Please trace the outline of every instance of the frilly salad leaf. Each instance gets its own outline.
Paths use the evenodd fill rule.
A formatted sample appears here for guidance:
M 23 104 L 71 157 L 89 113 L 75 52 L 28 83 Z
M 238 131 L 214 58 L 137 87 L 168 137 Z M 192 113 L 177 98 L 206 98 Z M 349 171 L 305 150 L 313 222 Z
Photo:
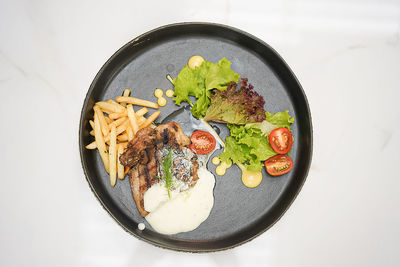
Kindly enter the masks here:
M 246 124 L 247 128 L 251 127 L 260 129 L 263 133 L 264 135 L 268 136 L 270 132 L 276 128 L 285 127 L 290 130 L 290 125 L 294 122 L 294 118 L 289 115 L 289 111 L 287 110 L 284 112 L 271 113 L 267 112 L 265 113 L 266 117 L 267 118 L 263 121 L 258 123 L 250 123 Z
M 197 98 L 197 99 L 192 108 L 192 113 L 195 117 L 200 118 L 204 116 L 208 107 L 211 103 L 210 98 L 212 89 L 222 90 L 226 90 L 228 84 L 233 81 L 238 82 L 240 75 L 236 73 L 230 68 L 231 62 L 225 58 L 223 58 L 217 63 L 213 63 L 209 61 L 204 61 L 200 66 L 193 69 L 186 65 L 173 81 L 175 92 L 175 96 L 174 100 L 177 105 L 179 105 L 183 102 L 193 103 L 189 97 L 190 96 Z
M 240 89 L 237 91 L 237 84 L 233 82 L 229 84 L 226 90 L 222 91 L 215 91 L 211 97 L 211 104 L 208 108 L 205 115 L 204 120 L 218 122 L 234 124 L 242 124 L 260 122 L 266 119 L 265 111 L 263 107 L 265 102 L 262 96 L 253 90 L 253 86 L 251 84 L 247 84 L 248 78 L 243 78 L 240 83 Z
M 288 110 L 284 111 L 286 112 L 282 112 L 272 113 L 266 112 L 266 120 L 272 124 L 276 125 L 278 129 L 280 127 L 285 127 L 289 129 L 290 131 L 290 125 L 294 123 L 294 117 L 291 117 Z
M 226 162 L 232 161 L 234 163 L 242 163 L 250 171 L 260 171 L 262 167 L 262 162 L 276 154 L 269 144 L 267 137 L 263 135 L 260 129 L 249 127 L 248 128 L 243 125 L 236 125 L 228 124 L 231 134 L 226 138 L 224 152 L 219 157 L 221 161 Z
M 280 112 L 273 114 L 266 111 L 266 120 L 260 123 L 251 123 L 244 125 L 236 125 L 228 124 L 228 128 L 230 129 L 230 136 L 226 137 L 224 152 L 219 157 L 221 161 L 226 162 L 232 161 L 234 163 L 242 163 L 250 171 L 260 171 L 263 165 L 262 162 L 277 154 L 270 145 L 268 139 L 269 134 L 273 129 L 281 127 L 287 127 L 290 131 L 290 125 L 294 122 L 294 118 L 289 115 L 287 110 L 284 112 Z

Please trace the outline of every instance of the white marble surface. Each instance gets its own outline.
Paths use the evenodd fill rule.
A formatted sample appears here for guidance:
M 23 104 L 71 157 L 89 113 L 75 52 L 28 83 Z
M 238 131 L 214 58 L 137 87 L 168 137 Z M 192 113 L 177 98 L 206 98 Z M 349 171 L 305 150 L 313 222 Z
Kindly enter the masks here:
M 1 186 L 0 191 L 0 266 L 282 266 L 399 266 L 400 212 L 400 176 L 398 171 L 400 139 L 400 1 L 236 1 L 176 1 L 2 1 L 0 5 L 0 114 L 1 118 L 0 145 Z M 143 32 L 162 25 L 182 21 L 208 21 L 226 24 L 248 31 L 272 45 L 290 65 L 302 84 L 310 102 L 314 128 L 314 156 L 309 176 L 299 196 L 284 217 L 269 231 L 247 244 L 225 252 L 197 255 L 180 253 L 159 249 L 139 241 L 122 230 L 101 207 L 90 190 L 82 172 L 78 150 L 78 124 L 82 103 L 90 83 L 101 66 L 119 47 Z

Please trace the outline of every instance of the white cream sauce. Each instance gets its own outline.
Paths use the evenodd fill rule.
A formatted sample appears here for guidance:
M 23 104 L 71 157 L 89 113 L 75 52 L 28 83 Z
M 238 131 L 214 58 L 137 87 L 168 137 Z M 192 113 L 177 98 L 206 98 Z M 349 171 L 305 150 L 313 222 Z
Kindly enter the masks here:
M 215 176 L 204 167 L 202 167 L 197 170 L 199 178 L 196 183 L 191 189 L 179 193 L 171 191 L 171 197 L 169 200 L 166 188 L 162 183 L 158 183 L 152 186 L 144 195 L 144 207 L 149 213 L 145 218 L 156 231 L 163 234 L 173 234 L 191 231 L 195 229 L 204 221 L 208 218 L 214 203 L 213 191 L 215 183 Z
M 145 224 L 143 223 L 139 223 L 138 225 L 138 229 L 142 231 L 145 229 Z

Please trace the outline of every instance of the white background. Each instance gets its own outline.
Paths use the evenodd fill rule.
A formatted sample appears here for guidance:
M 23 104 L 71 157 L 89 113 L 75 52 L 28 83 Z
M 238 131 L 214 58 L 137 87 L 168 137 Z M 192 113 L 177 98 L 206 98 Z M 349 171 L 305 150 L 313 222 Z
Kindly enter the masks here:
M 399 266 L 400 212 L 400 176 L 398 170 L 400 163 L 399 149 L 400 145 L 400 1 L 233 1 L 176 1 L 10 1 L 0 0 L 0 165 L 1 173 L 0 200 L 0 266 L 285 266 Z M 272 229 L 245 245 L 224 252 L 196 255 L 159 249 L 138 240 L 124 231 L 103 209 L 90 190 L 82 171 L 78 149 L 78 122 L 83 101 L 90 83 L 104 62 L 120 47 L 140 34 L 159 26 L 182 21 L 206 21 L 227 24 L 244 30 L 264 40 L 278 51 L 294 71 L 304 88 L 311 107 L 314 130 L 314 150 L 312 166 L 304 187 L 287 213 Z

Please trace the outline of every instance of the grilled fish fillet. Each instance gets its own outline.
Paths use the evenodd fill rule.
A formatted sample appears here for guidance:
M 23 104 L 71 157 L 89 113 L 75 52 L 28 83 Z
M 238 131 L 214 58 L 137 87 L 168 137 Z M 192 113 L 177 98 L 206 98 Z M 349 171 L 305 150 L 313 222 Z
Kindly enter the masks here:
M 175 122 L 164 123 L 155 128 L 147 127 L 138 131 L 134 139 L 130 141 L 125 152 L 119 157 L 122 165 L 132 167 L 129 176 L 133 197 L 139 212 L 144 218 L 148 213 L 144 208 L 144 194 L 152 185 L 159 182 L 159 178 L 155 177 L 159 174 L 160 166 L 160 151 L 165 147 L 170 147 L 179 154 L 186 154 L 181 151 L 187 151 L 190 143 L 189 137 L 184 134 L 179 124 Z M 180 170 L 180 172 L 187 171 L 192 178 L 188 181 L 188 175 L 180 175 L 176 173 L 175 177 L 182 177 L 183 182 L 189 182 L 191 187 L 198 178 L 197 173 L 198 165 L 196 156 L 191 158 L 190 170 Z M 187 159 L 182 158 L 175 158 L 174 162 L 180 162 Z M 179 172 L 178 168 L 173 171 Z

